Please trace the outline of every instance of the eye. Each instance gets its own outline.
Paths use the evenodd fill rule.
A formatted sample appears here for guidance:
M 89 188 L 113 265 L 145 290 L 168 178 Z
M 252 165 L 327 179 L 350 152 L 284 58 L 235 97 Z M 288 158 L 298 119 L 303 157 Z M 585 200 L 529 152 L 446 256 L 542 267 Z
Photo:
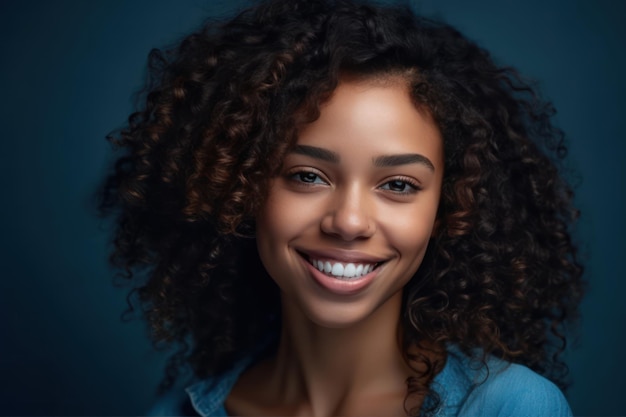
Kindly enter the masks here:
M 415 181 L 407 179 L 395 179 L 385 183 L 380 186 L 380 189 L 390 191 L 397 194 L 411 194 L 415 193 L 420 190 L 419 186 Z
M 297 184 L 302 185 L 326 185 L 329 183 L 323 179 L 321 175 L 313 171 L 305 170 L 298 170 L 300 171 L 290 172 L 287 174 L 287 178 Z
M 324 183 L 318 175 L 312 172 L 298 172 L 300 173 L 293 174 L 292 177 L 294 177 L 298 180 L 305 183 Z

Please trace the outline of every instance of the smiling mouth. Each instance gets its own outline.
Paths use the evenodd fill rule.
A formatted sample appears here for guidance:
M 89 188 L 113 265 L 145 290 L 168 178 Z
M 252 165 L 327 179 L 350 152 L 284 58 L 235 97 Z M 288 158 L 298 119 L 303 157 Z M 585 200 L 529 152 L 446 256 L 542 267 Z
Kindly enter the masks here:
M 330 277 L 345 280 L 352 280 L 357 279 L 366 275 L 378 268 L 383 262 L 371 263 L 361 263 L 343 262 L 317 259 L 301 254 L 311 265 L 321 272 Z

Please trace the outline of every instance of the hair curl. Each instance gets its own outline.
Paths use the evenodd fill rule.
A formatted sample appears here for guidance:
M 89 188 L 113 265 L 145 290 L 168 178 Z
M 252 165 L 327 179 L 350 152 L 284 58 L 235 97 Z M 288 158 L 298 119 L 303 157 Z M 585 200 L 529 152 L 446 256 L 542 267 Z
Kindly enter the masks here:
M 170 382 L 183 362 L 188 362 L 198 377 L 218 373 L 253 349 L 261 337 L 279 327 L 279 293 L 259 262 L 254 241 L 254 216 L 264 200 L 270 179 L 278 170 L 284 155 L 296 140 L 299 127 L 318 118 L 320 105 L 330 98 L 342 76 L 377 77 L 400 74 L 406 80 L 415 103 L 431 112 L 444 138 L 445 172 L 436 231 L 420 269 L 405 288 L 402 336 L 405 351 L 425 340 L 442 346 L 452 342 L 470 356 L 478 351 L 525 365 L 564 386 L 566 369 L 558 355 L 565 349 L 566 325 L 575 320 L 583 290 L 582 271 L 569 230 L 579 214 L 572 206 L 572 191 L 556 169 L 566 152 L 562 133 L 549 122 L 554 111 L 514 69 L 495 66 L 488 53 L 447 25 L 416 16 L 406 8 L 373 6 L 341 0 L 267 1 L 222 24 L 209 23 L 166 52 L 152 50 L 149 59 L 150 75 L 142 108 L 130 116 L 127 127 L 108 138 L 123 152 L 102 187 L 100 209 L 117 218 L 112 261 L 132 284 L 155 343 L 180 346 L 167 369 Z M 441 364 L 427 362 L 425 383 L 409 383 L 409 391 L 428 391 L 428 382 Z

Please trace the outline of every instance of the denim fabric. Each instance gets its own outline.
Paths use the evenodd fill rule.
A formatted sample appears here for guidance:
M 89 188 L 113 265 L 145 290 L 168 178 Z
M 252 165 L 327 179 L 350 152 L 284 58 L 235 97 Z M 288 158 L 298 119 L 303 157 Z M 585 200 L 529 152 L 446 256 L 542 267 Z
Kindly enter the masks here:
M 482 364 L 473 361 L 455 349 L 451 347 L 445 367 L 434 379 L 432 387 L 438 394 L 441 400 L 435 417 L 497 416 L 502 417 L 544 416 L 559 417 L 568 417 L 572 415 L 568 403 L 559 389 L 551 382 L 522 365 L 512 364 L 494 358 L 489 360 L 487 370 Z M 253 361 L 252 357 L 239 363 L 228 372 L 219 377 L 213 378 L 198 382 L 187 388 L 185 392 L 174 392 L 160 399 L 151 410 L 150 415 L 185 415 L 183 404 L 190 402 L 196 413 L 202 417 L 215 416 L 228 416 L 223 404 L 239 376 Z

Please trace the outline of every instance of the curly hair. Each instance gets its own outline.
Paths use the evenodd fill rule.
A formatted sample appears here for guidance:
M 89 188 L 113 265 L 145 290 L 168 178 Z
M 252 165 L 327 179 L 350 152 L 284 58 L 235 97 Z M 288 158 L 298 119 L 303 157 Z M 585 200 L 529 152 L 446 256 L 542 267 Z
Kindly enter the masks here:
M 403 291 L 402 341 L 407 359 L 416 359 L 409 348 L 429 340 L 442 347 L 452 342 L 468 355 L 492 355 L 527 366 L 565 387 L 566 368 L 560 357 L 566 346 L 567 325 L 575 322 L 583 291 L 582 270 L 571 235 L 578 212 L 572 205 L 572 190 L 558 171 L 566 150 L 562 132 L 550 124 L 554 109 L 512 68 L 497 66 L 486 52 L 450 26 L 414 15 L 408 8 L 370 5 L 344 0 L 266 1 L 223 23 L 208 23 L 168 51 L 152 50 L 149 59 L 150 74 L 141 109 L 129 117 L 128 125 L 108 138 L 122 153 L 100 190 L 102 212 L 116 217 L 112 263 L 124 271 L 150 328 L 154 343 L 179 346 L 168 367 L 166 382 L 171 382 L 186 362 L 198 377 L 216 374 L 250 352 L 266 334 L 276 331 L 280 324 L 279 291 L 260 264 L 254 239 L 254 219 L 286 152 L 295 144 L 299 128 L 319 117 L 320 106 L 328 100 L 345 74 L 367 77 L 404 76 L 416 106 L 424 107 L 432 114 L 444 138 L 445 171 L 436 230 L 421 267 Z M 424 391 L 441 364 L 427 362 L 425 383 L 409 383 L 409 391 Z

